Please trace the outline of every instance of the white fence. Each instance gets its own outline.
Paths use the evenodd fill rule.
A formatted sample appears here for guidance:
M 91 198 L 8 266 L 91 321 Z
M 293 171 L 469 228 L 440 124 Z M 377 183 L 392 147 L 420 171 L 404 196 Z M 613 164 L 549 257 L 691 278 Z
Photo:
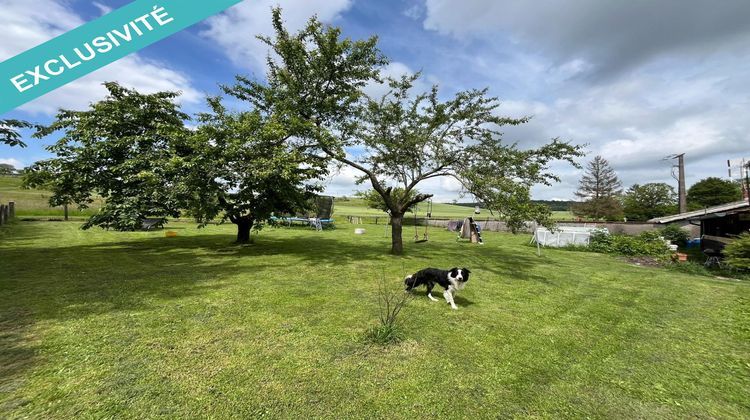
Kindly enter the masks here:
M 558 227 L 556 231 L 551 231 L 545 228 L 537 228 L 532 238 L 531 243 L 535 242 L 542 246 L 557 247 L 561 247 L 569 245 L 576 245 L 585 246 L 589 244 L 590 236 L 593 231 L 609 232 L 606 228 L 586 227 L 572 227 L 564 226 Z

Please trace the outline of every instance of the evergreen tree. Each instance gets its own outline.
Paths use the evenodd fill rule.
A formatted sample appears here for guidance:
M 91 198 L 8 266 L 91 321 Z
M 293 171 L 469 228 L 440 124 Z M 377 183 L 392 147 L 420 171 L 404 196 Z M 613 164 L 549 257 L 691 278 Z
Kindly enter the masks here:
M 619 197 L 622 192 L 622 185 L 608 161 L 597 155 L 593 160 L 588 163 L 586 171 L 579 182 L 579 186 L 575 195 L 583 201 L 573 206 L 573 211 L 576 215 L 599 219 L 603 218 L 609 220 L 622 218 L 623 212 Z

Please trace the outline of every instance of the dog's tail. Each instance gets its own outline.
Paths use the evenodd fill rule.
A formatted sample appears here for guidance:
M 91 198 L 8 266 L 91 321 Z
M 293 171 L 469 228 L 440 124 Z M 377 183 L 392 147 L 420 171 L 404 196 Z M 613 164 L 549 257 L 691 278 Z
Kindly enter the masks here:
M 413 275 L 408 275 L 410 276 L 405 277 L 404 282 L 405 285 L 407 290 L 414 288 L 416 285 L 416 280 Z

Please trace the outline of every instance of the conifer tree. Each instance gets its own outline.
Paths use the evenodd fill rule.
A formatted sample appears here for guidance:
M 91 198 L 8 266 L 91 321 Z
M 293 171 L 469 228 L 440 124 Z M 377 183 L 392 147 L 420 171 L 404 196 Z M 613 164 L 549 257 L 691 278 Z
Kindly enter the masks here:
M 596 156 L 593 160 L 588 163 L 586 171 L 580 181 L 578 189 L 575 195 L 582 201 L 573 206 L 573 211 L 576 215 L 599 219 L 603 218 L 609 220 L 622 218 L 623 211 L 619 198 L 622 192 L 622 185 L 608 161 L 600 156 Z

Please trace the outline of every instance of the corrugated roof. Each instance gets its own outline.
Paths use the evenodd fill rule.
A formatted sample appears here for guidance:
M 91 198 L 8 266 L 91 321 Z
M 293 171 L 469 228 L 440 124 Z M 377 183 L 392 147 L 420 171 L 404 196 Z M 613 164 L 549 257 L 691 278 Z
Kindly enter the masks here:
M 659 223 L 661 224 L 690 219 L 697 219 L 714 214 L 746 208 L 750 209 L 750 205 L 747 200 L 724 204 L 703 209 L 670 216 L 665 216 L 649 220 L 650 223 Z

